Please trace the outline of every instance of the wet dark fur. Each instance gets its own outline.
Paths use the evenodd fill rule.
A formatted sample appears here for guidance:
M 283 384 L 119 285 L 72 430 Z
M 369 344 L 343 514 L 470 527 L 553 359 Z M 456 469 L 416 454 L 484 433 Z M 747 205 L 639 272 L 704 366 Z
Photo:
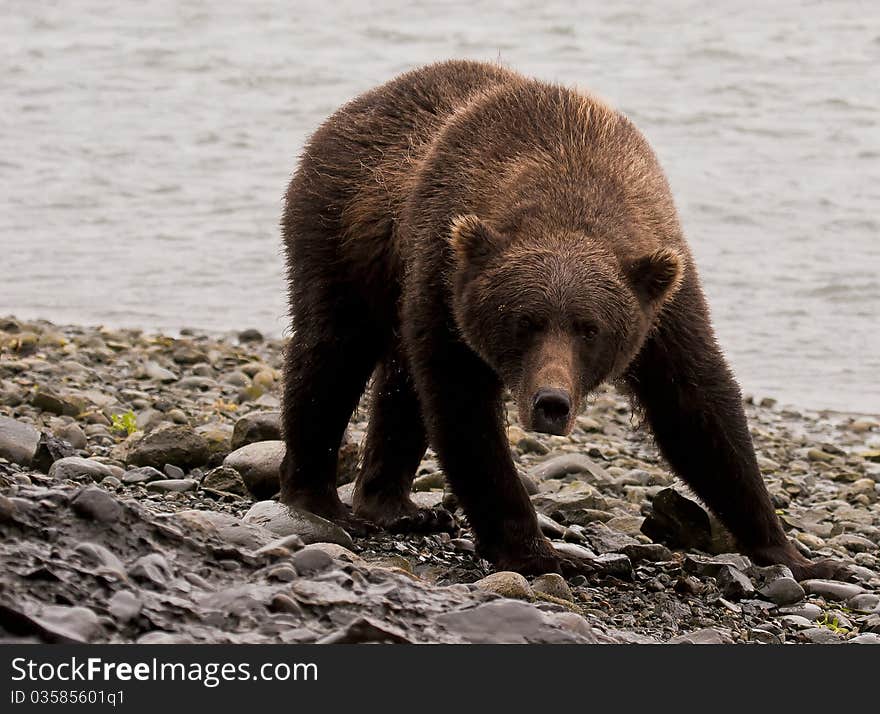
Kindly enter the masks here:
M 540 385 L 562 389 L 579 405 L 589 390 L 609 379 L 629 386 L 671 467 L 728 526 L 744 551 L 760 563 L 786 563 L 800 576 L 828 573 L 828 565 L 811 565 L 788 543 L 775 514 L 757 466 L 737 386 L 714 339 L 704 299 L 664 176 L 645 140 L 625 117 L 585 94 L 524 78 L 494 65 L 451 61 L 408 73 L 352 101 L 327 120 L 311 138 L 288 190 L 282 224 L 287 252 L 293 334 L 285 370 L 284 425 L 287 453 L 281 474 L 282 500 L 355 527 L 360 517 L 385 527 L 448 528 L 448 514 L 418 510 L 409 499 L 411 480 L 430 440 L 477 536 L 480 552 L 500 567 L 533 573 L 566 569 L 538 528 L 535 514 L 511 460 L 502 417 L 502 392 L 505 385 L 516 394 L 524 426 L 531 425 L 532 394 Z M 338 500 L 334 469 L 341 436 L 364 388 L 374 372 L 371 418 L 351 515 Z

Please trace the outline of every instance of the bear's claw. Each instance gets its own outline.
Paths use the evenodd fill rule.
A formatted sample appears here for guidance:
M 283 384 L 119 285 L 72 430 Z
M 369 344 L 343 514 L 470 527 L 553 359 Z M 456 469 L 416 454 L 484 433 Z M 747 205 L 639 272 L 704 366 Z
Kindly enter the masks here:
M 386 524 L 387 531 L 394 533 L 429 533 L 446 532 L 453 536 L 457 535 L 459 530 L 454 517 L 449 511 L 441 508 L 419 508 L 416 512 L 402 516 Z
M 595 568 L 586 560 L 563 557 L 554 551 L 548 542 L 545 546 L 542 542 L 534 551 L 516 555 L 510 555 L 499 557 L 495 563 L 498 570 L 510 570 L 526 575 L 540 575 L 548 573 L 558 573 L 568 578 L 578 575 L 587 575 L 595 572 Z

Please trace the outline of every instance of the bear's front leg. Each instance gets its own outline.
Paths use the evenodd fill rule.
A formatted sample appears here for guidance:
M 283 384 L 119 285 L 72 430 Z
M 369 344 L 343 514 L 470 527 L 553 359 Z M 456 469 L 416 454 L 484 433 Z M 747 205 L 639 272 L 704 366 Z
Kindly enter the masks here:
M 673 469 L 720 519 L 733 535 L 742 549 L 759 565 L 778 563 L 787 565 L 798 579 L 832 576 L 839 568 L 831 561 L 809 562 L 790 544 L 777 517 L 757 464 L 738 387 L 715 341 L 703 298 L 692 274 L 665 311 L 655 332 L 648 340 L 629 370 L 628 383 L 644 411 L 660 450 Z
M 475 535 L 480 555 L 502 569 L 528 574 L 589 572 L 589 565 L 562 558 L 540 531 L 534 509 L 515 469 L 505 435 L 501 400 L 502 386 L 494 372 L 477 356 L 446 329 L 442 321 L 423 321 L 416 317 L 406 326 L 407 349 L 428 435 L 453 490 L 464 510 Z

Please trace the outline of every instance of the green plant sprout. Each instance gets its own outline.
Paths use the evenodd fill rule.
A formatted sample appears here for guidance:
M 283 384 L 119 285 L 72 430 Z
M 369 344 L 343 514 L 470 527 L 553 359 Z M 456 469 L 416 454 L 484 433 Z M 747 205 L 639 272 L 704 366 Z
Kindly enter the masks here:
M 128 435 L 130 435 L 136 431 L 137 427 L 136 417 L 133 411 L 130 410 L 122 414 L 113 414 L 111 420 L 113 430 L 123 431 Z

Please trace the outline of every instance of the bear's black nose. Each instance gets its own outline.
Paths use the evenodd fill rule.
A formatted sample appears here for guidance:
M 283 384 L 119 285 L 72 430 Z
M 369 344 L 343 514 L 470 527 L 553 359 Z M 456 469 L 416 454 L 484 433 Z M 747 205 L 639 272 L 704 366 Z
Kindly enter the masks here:
M 560 389 L 552 388 L 541 388 L 535 395 L 533 405 L 533 428 L 537 431 L 550 434 L 565 435 L 571 408 L 571 399 L 568 393 Z

